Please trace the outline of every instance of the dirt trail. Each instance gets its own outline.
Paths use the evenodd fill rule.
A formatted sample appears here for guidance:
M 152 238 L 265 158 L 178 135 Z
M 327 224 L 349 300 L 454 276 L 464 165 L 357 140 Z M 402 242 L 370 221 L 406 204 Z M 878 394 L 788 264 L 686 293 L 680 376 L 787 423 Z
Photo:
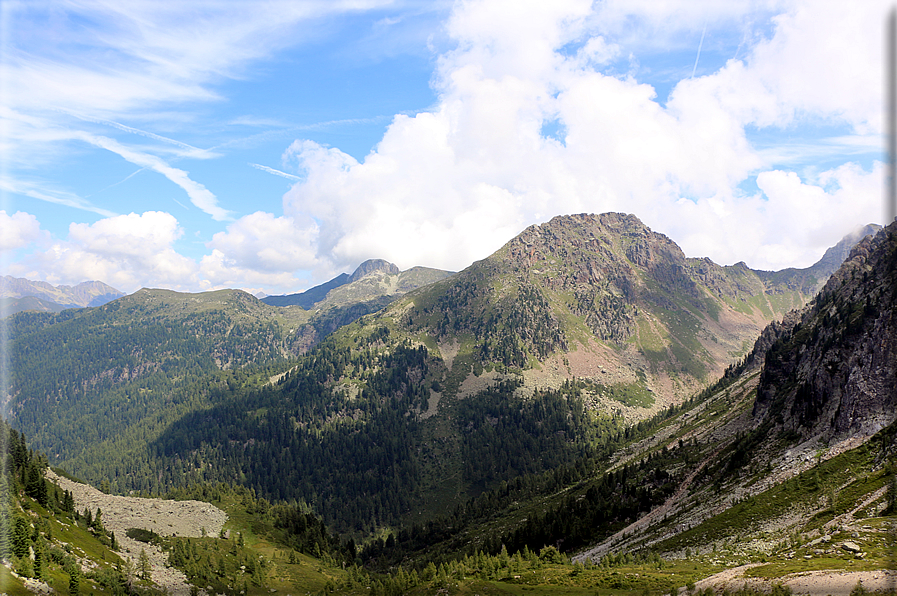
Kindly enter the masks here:
M 74 482 L 47 469 L 47 478 L 72 493 L 76 507 L 80 512 L 86 508 L 94 513 L 98 507 L 102 512 L 103 524 L 109 531 L 113 531 L 120 546 L 119 554 L 130 559 L 136 567 L 140 551 L 144 549 L 152 565 L 151 580 L 171 596 L 184 596 L 190 593 L 190 587 L 185 576 L 180 571 L 167 566 L 167 555 L 157 547 L 130 539 L 126 535 L 126 530 L 132 528 L 147 529 L 164 536 L 199 537 L 205 534 L 217 536 L 227 518 L 225 512 L 210 504 L 197 501 L 179 501 L 108 495 L 91 486 Z
M 787 576 L 775 581 L 791 588 L 792 592 L 796 595 L 823 596 L 848 596 L 860 580 L 867 591 L 882 591 L 893 590 L 897 584 L 897 571 L 888 570 L 858 572 L 814 571 Z M 713 588 L 717 590 L 727 589 L 739 589 L 745 586 L 749 588 L 761 588 L 769 586 L 770 581 L 744 577 L 743 572 L 758 564 L 750 564 L 726 570 L 699 581 L 695 585 L 696 589 Z M 684 589 L 680 589 L 680 594 L 684 593 Z

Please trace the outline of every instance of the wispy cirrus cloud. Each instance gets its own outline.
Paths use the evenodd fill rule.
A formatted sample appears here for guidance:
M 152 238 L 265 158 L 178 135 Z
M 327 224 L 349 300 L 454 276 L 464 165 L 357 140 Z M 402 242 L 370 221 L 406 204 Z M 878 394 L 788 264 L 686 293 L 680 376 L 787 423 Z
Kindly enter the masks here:
M 158 141 L 176 148 L 175 154 L 180 157 L 198 159 L 210 159 L 218 157 L 222 155 L 211 150 L 198 148 L 183 142 L 150 132 L 109 120 L 102 119 L 79 114 L 72 112 L 68 112 L 68 114 L 80 120 L 108 126 L 125 132 Z
M 29 182 L 0 177 L 0 190 L 11 193 L 21 194 L 41 201 L 64 206 L 108 217 L 118 215 L 113 212 L 95 205 L 86 199 L 68 191 L 52 190 L 38 187 Z
M 216 196 L 203 185 L 191 179 L 186 171 L 173 167 L 157 156 L 140 152 L 125 146 L 113 139 L 107 137 L 80 132 L 75 132 L 72 137 L 117 154 L 129 162 L 152 170 L 164 176 L 184 190 L 193 204 L 217 221 L 227 220 L 230 216 L 229 212 L 219 206 Z
M 250 166 L 262 171 L 278 176 L 291 180 L 296 181 L 301 180 L 302 177 L 291 174 L 266 166 L 259 164 L 249 163 Z
M 164 132 L 182 130 L 183 124 L 192 120 L 201 106 L 222 102 L 219 86 L 224 81 L 246 78 L 248 66 L 289 46 L 307 42 L 321 35 L 315 25 L 330 16 L 368 10 L 389 4 L 389 0 L 275 1 L 260 3 L 235 3 L 224 0 L 208 0 L 201 3 L 163 3 L 141 0 L 122 3 L 105 0 L 49 0 L 45 2 L 4 2 L 1 8 L 4 27 L 0 61 L 0 158 L 12 171 L 7 178 L 21 178 L 22 170 L 45 178 L 37 186 L 54 186 L 51 169 L 40 170 L 40 163 L 53 161 L 49 156 L 84 153 L 73 141 L 84 141 L 162 175 L 185 191 L 193 204 L 216 220 L 227 220 L 230 214 L 219 206 L 215 195 L 183 169 L 169 165 L 168 158 L 208 160 L 222 156 L 220 151 L 195 147 Z M 13 193 L 89 210 L 90 206 L 77 201 L 74 197 L 33 190 Z M 157 143 L 138 142 L 125 136 L 98 131 L 95 124 Z

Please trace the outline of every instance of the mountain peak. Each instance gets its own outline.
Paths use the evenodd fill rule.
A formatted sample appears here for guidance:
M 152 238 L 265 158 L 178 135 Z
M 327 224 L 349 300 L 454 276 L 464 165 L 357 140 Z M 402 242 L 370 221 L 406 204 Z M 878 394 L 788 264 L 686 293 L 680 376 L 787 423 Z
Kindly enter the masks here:
M 397 266 L 383 259 L 369 259 L 360 264 L 356 270 L 351 275 L 348 280 L 349 283 L 356 281 L 372 273 L 381 271 L 390 275 L 397 275 L 401 272 Z
M 823 256 L 813 267 L 821 270 L 828 275 L 834 273 L 849 256 L 851 251 L 861 240 L 867 236 L 876 234 L 883 227 L 877 224 L 869 224 L 858 228 L 844 236 L 837 244 L 827 249 Z
M 44 301 L 57 304 L 65 308 L 99 306 L 125 295 L 122 292 L 100 281 L 90 281 L 82 282 L 74 286 L 61 285 L 57 286 L 41 281 L 36 281 L 4 275 L 0 280 L 0 297 L 9 298 L 17 298 L 34 297 Z

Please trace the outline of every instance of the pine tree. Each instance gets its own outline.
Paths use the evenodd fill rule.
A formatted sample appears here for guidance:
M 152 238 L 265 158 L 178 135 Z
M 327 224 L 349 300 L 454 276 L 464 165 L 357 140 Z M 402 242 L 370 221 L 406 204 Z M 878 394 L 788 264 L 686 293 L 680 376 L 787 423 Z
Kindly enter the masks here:
M 76 566 L 72 566 L 69 577 L 69 592 L 71 596 L 75 596 L 79 593 L 80 587 L 80 571 Z
M 143 580 L 148 581 L 151 579 L 151 565 L 148 557 L 144 549 L 141 549 L 138 560 L 137 569 L 138 577 Z
M 17 516 L 15 519 L 15 526 L 13 536 L 13 553 L 20 558 L 27 556 L 30 543 L 30 527 L 29 522 L 25 518 Z
M 43 578 L 44 555 L 40 540 L 34 543 L 34 570 L 33 574 L 35 579 L 42 580 Z

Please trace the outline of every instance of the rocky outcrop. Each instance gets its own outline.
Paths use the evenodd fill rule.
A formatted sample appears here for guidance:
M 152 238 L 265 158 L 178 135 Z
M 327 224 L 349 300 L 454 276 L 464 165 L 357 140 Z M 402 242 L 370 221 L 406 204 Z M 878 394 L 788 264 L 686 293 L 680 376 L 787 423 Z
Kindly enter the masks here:
M 797 432 L 805 438 L 819 436 L 825 440 L 834 440 L 853 435 L 870 435 L 897 420 L 897 308 L 897 224 L 892 224 L 874 236 L 861 241 L 794 326 L 769 347 L 754 409 L 754 417 L 758 422 L 769 421 L 784 430 Z
M 120 556 L 130 559 L 133 565 L 137 566 L 140 553 L 145 551 L 151 566 L 152 581 L 166 593 L 175 596 L 186 596 L 192 592 L 185 574 L 169 566 L 167 553 L 155 545 L 140 542 L 127 536 L 127 529 L 138 529 L 150 530 L 161 536 L 201 537 L 219 535 L 227 518 L 226 513 L 211 504 L 197 501 L 181 501 L 119 496 L 106 494 L 89 485 L 78 483 L 47 470 L 46 474 L 49 480 L 63 489 L 71 492 L 78 510 L 102 511 L 104 528 L 114 533 L 120 546 Z
M 356 281 L 374 272 L 383 272 L 390 275 L 399 275 L 400 271 L 396 265 L 382 259 L 370 259 L 360 264 L 349 278 L 348 283 Z

